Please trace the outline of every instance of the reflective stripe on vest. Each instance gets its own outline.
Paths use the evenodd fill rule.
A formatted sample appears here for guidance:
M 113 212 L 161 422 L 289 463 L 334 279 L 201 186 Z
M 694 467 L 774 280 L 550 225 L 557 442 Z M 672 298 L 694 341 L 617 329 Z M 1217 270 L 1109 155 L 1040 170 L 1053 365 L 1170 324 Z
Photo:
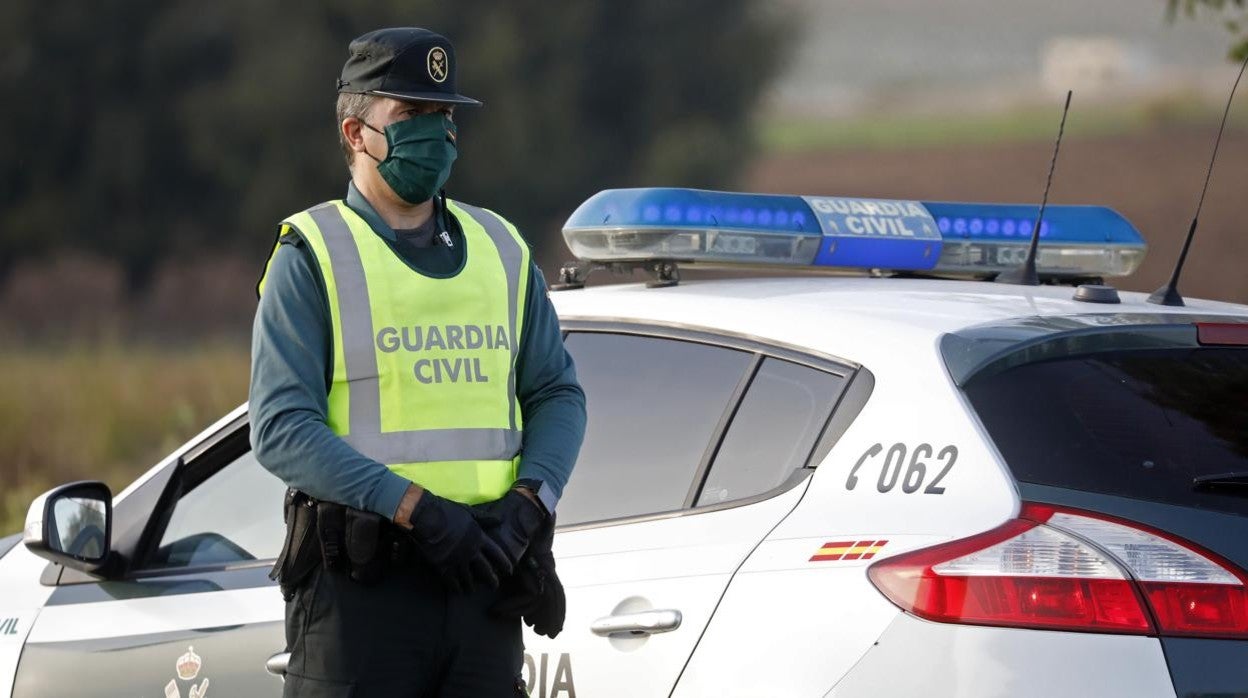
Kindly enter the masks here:
M 515 367 L 528 282 L 529 252 L 516 230 L 493 212 L 449 201 L 448 208 L 464 232 L 465 265 L 454 277 L 439 279 L 415 272 L 356 214 L 341 202 L 327 202 L 284 221 L 300 233 L 320 265 L 331 312 L 334 361 L 327 422 L 331 429 L 361 453 L 387 465 L 392 470 L 442 496 L 470 504 L 500 498 L 514 482 L 522 438 L 522 420 L 515 394 Z

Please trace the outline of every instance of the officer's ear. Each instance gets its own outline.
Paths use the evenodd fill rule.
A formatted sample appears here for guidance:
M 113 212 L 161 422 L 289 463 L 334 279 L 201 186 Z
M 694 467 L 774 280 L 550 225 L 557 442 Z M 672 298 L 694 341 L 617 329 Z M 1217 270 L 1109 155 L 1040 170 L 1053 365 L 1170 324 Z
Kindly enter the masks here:
M 353 152 L 361 153 L 365 151 L 363 136 L 364 125 L 360 119 L 354 116 L 343 119 L 340 125 L 341 133 L 344 140 Z

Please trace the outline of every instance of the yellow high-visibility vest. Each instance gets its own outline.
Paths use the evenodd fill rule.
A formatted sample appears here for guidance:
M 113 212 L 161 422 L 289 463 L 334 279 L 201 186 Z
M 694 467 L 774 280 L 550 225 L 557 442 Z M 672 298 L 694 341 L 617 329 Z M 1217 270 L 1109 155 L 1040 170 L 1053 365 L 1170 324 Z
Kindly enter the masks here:
M 490 211 L 447 200 L 447 213 L 454 216 L 463 231 L 465 262 L 459 272 L 448 278 L 434 278 L 414 270 L 356 213 L 340 200 L 322 204 L 283 220 L 281 235 L 296 234 L 303 238 L 319 265 L 331 314 L 333 369 L 328 399 L 328 427 L 361 453 L 436 494 L 468 505 L 491 501 L 504 495 L 515 480 L 522 440 L 522 418 L 515 391 L 517 356 L 528 284 L 529 248 L 511 224 Z

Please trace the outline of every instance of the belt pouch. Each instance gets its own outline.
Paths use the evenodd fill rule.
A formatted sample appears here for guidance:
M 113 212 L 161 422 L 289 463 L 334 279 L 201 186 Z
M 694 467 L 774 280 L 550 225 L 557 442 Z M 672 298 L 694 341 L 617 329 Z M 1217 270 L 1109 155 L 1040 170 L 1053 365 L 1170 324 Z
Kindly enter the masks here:
M 319 502 L 317 506 L 317 517 L 318 535 L 321 555 L 327 569 L 333 571 L 344 571 L 348 565 L 348 560 L 345 548 L 347 507 L 333 502 Z
M 351 578 L 359 583 L 370 584 L 376 582 L 383 576 L 390 552 L 383 547 L 381 538 L 386 522 L 379 514 L 351 508 L 346 511 L 346 552 L 351 565 Z

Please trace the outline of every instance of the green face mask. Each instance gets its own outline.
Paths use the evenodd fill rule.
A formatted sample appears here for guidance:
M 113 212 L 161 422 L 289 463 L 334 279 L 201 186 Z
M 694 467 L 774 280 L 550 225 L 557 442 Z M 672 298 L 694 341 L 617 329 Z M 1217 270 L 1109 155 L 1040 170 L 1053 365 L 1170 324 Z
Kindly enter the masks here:
M 364 126 L 385 136 L 388 144 L 388 153 L 383 161 L 369 154 L 378 163 L 377 167 L 382 177 L 397 195 L 408 203 L 419 204 L 432 198 L 445 184 L 457 155 L 456 143 L 456 125 L 443 113 L 433 112 L 398 121 L 386 126 L 383 132 L 364 122 Z

